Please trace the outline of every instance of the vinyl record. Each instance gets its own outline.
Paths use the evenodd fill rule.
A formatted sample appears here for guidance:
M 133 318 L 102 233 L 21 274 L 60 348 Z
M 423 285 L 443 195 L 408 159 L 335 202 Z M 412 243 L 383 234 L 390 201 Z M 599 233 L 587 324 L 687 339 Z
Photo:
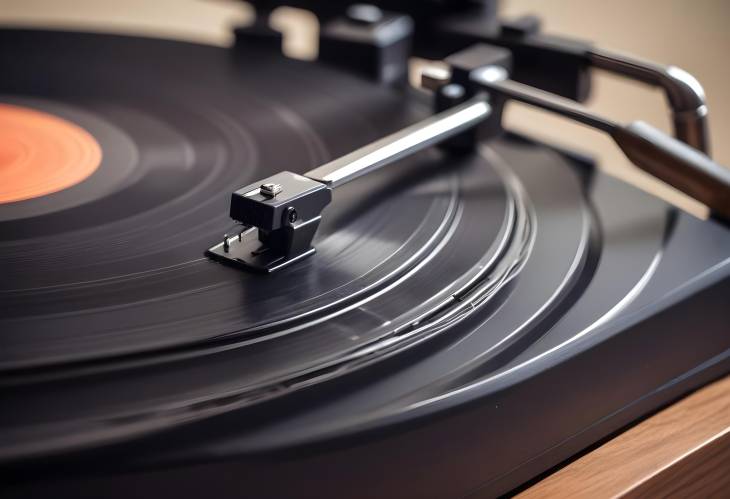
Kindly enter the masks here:
M 41 383 L 24 397 L 24 410 L 5 415 L 4 426 L 13 431 L 6 455 L 28 452 L 26 428 L 46 428 L 45 450 L 65 448 L 69 425 L 75 429 L 74 447 L 190 421 L 191 414 L 176 407 L 195 408 L 195 418 L 267 400 L 347 374 L 440 337 L 454 342 L 471 329 L 455 325 L 485 319 L 511 294 L 510 285 L 536 247 L 545 270 L 523 282 L 530 295 L 516 298 L 523 318 L 539 318 L 575 281 L 589 248 L 580 181 L 557 155 L 514 141 L 507 149 L 489 148 L 458 156 L 432 148 L 336 190 L 314 242 L 317 254 L 271 275 L 259 275 L 222 265 L 203 256 L 232 225 L 227 213 L 231 191 L 282 170 L 301 173 L 429 115 L 430 109 L 417 95 L 379 86 L 323 65 L 292 60 L 258 50 L 228 49 L 170 41 L 94 34 L 16 30 L 0 31 L 0 71 L 11 76 L 0 81 L 0 103 L 56 117 L 89 134 L 99 145 L 101 160 L 94 172 L 63 189 L 0 205 L 0 253 L 3 263 L 0 366 L 9 402 L 28 383 Z M 505 323 L 466 356 L 476 358 L 514 343 L 520 335 Z M 507 162 L 542 164 L 527 184 L 514 175 Z M 455 367 L 446 365 L 430 374 L 437 378 Z M 92 430 L 100 423 L 106 429 L 112 420 L 114 432 Z M 549 241 L 560 232 L 560 248 Z M 73 406 L 52 400 L 74 398 Z
M 41 111 L 75 123 L 98 140 L 103 158 L 97 172 L 67 189 L 0 205 L 3 260 L 7 266 L 2 287 L 4 347 L 0 364 L 3 369 L 32 368 L 186 347 L 214 340 L 236 341 L 276 339 L 277 353 L 287 358 L 265 363 L 294 371 L 295 358 L 307 363 L 335 358 L 384 336 L 435 308 L 505 247 L 504 239 L 512 236 L 510 198 L 497 175 L 480 160 L 448 159 L 436 151 L 424 153 L 382 174 L 337 192 L 315 242 L 318 254 L 288 271 L 265 277 L 237 271 L 209 261 L 202 255 L 232 225 L 227 216 L 229 196 L 234 189 L 283 169 L 302 172 L 383 135 L 427 113 L 427 107 L 405 103 L 398 94 L 318 66 L 280 58 L 272 60 L 255 52 L 232 54 L 221 49 L 181 43 L 83 34 L 7 31 L 2 36 L 1 68 L 11 79 L 2 81 L 2 101 L 25 109 Z

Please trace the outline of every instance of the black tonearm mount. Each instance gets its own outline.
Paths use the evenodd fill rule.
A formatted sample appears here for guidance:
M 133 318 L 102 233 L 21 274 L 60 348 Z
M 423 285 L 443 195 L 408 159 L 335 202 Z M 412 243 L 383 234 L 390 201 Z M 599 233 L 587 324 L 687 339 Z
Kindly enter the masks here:
M 660 66 L 643 66 L 638 61 L 624 62 L 637 75 L 665 87 L 675 111 L 675 120 L 685 120 L 675 130 L 679 137 L 692 145 L 671 137 L 643 122 L 623 125 L 595 113 L 571 100 L 513 81 L 509 79 L 510 53 L 505 49 L 479 44 L 446 59 L 448 70 L 424 71 L 423 86 L 436 91 L 436 102 L 446 109 L 424 120 L 301 175 L 289 172 L 282 172 L 242 188 L 232 194 L 230 216 L 241 225 L 241 230 L 233 236 L 225 235 L 223 241 L 206 252 L 212 258 L 262 272 L 273 272 L 315 253 L 312 242 L 320 221 L 322 211 L 331 201 L 332 189 L 430 146 L 452 139 L 481 124 L 486 136 L 500 132 L 501 110 L 506 101 L 515 100 L 558 114 L 608 134 L 635 165 L 707 205 L 718 219 L 730 220 L 730 170 L 719 165 L 697 147 L 706 147 L 705 115 L 706 109 L 698 85 L 683 85 L 655 73 L 662 71 Z M 675 104 L 691 105 L 695 108 L 677 110 Z M 622 60 L 614 58 L 613 65 L 620 65 Z

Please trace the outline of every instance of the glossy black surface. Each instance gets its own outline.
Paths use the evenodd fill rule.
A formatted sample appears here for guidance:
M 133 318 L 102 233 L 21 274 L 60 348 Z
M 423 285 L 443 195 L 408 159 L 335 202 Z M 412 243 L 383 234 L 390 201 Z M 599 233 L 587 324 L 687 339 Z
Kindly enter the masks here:
M 232 190 L 286 167 L 302 172 L 424 115 L 426 106 L 407 105 L 398 95 L 315 66 L 281 59 L 277 64 L 253 53 L 248 62 L 256 71 L 234 63 L 228 52 L 210 47 L 87 35 L 5 32 L 1 65 L 12 78 L 2 81 L 0 90 L 10 102 L 45 102 L 89 113 L 117 128 L 135 151 L 126 158 L 113 144 L 105 148 L 102 171 L 119 170 L 131 159 L 130 171 L 107 189 L 101 189 L 104 178 L 89 178 L 99 193 L 79 206 L 36 216 L 46 198 L 11 204 L 0 229 L 5 272 L 2 287 L 4 349 L 0 355 L 0 367 L 8 369 L 74 362 L 169 348 L 224 337 L 247 337 L 311 315 L 321 316 L 369 296 L 425 259 L 437 258 L 452 281 L 465 274 L 489 249 L 503 225 L 506 198 L 499 187 L 491 197 L 476 195 L 499 182 L 493 174 L 471 173 L 479 179 L 465 188 L 474 192 L 469 208 L 459 198 L 461 180 L 455 173 L 434 177 L 435 170 L 458 171 L 458 164 L 433 150 L 418 157 L 397 170 L 347 188 L 338 194 L 317 236 L 318 257 L 268 279 L 212 264 L 202 253 L 229 229 L 228 204 Z M 316 355 L 332 355 L 373 338 L 351 339 L 351 325 L 391 321 L 400 314 L 371 304 L 366 311 L 355 308 L 342 321 L 328 320 L 326 338 L 317 346 L 305 335 L 296 335 L 293 350 L 310 349 Z M 449 285 L 420 283 L 396 287 L 397 300 L 419 304 Z M 482 232 L 454 226 L 455 217 L 476 216 L 488 211 Z M 464 256 L 449 254 L 446 238 L 464 244 L 463 233 L 474 250 Z M 343 108 L 353 115 L 352 120 L 334 126 Z M 77 194 L 67 191 L 56 194 L 60 204 Z M 120 59 L 130 68 L 121 72 Z M 295 78 L 298 86 L 285 91 Z

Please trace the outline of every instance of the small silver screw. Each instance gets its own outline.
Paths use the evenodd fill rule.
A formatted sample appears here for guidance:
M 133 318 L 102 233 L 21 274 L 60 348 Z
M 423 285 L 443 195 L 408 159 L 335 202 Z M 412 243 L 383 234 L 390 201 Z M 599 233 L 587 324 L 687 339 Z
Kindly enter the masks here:
M 260 193 L 265 196 L 272 198 L 282 192 L 283 188 L 280 184 L 272 183 L 265 183 L 260 186 Z
M 349 20 L 358 24 L 369 25 L 375 24 L 383 19 L 383 13 L 381 9 L 376 6 L 368 4 L 356 4 L 351 6 L 347 9 L 346 14 Z
M 298 219 L 298 214 L 295 208 L 290 206 L 286 210 L 284 216 L 285 216 L 285 220 L 290 224 L 291 224 L 295 223 Z
M 456 100 L 462 98 L 465 94 L 466 90 L 463 86 L 459 84 L 452 83 L 441 87 L 441 93 L 446 97 L 452 100 Z

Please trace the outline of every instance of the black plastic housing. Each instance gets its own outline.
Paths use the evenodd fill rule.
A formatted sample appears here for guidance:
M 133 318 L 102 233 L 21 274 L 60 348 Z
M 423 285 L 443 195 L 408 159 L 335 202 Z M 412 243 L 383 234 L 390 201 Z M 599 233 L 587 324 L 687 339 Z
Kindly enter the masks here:
M 320 215 L 325 206 L 329 204 L 332 198 L 331 191 L 325 184 L 294 173 L 284 171 L 237 190 L 231 196 L 230 217 L 244 225 L 254 226 L 265 231 L 274 231 L 298 221 L 305 221 Z M 273 198 L 260 193 L 260 186 L 267 183 L 278 184 L 282 187 L 282 192 Z M 290 213 L 289 209 L 294 209 L 296 213 L 294 220 L 289 220 Z

